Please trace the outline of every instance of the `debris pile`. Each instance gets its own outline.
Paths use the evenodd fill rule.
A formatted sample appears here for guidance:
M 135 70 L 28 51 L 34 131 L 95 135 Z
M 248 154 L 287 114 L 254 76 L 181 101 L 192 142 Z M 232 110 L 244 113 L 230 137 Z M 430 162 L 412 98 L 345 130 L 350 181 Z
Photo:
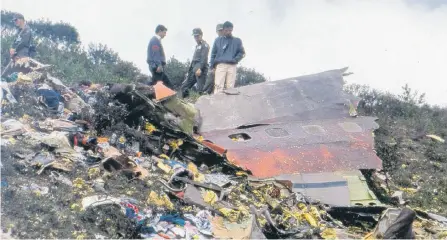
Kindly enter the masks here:
M 48 67 L 31 59 L 29 66 L 8 70 L 2 80 L 2 121 L 1 125 L 2 229 L 6 233 L 5 238 L 74 238 L 78 239 L 131 238 L 159 239 L 164 238 L 200 239 L 217 238 L 257 239 L 268 238 L 344 238 L 445 238 L 447 219 L 441 216 L 407 208 L 389 208 L 373 197 L 358 170 L 360 165 L 368 169 L 376 167 L 378 163 L 371 150 L 363 155 L 364 163 L 351 164 L 340 158 L 356 156 L 371 145 L 364 132 L 358 134 L 358 125 L 370 130 L 376 127 L 363 118 L 356 118 L 357 125 L 344 122 L 341 127 L 351 133 L 349 153 L 338 155 L 344 144 L 323 147 L 320 126 L 335 126 L 334 118 L 324 118 L 322 114 L 336 113 L 338 109 L 330 109 L 330 97 L 317 115 L 316 104 L 299 114 L 307 116 L 307 144 L 313 146 L 303 158 L 308 163 L 303 165 L 290 157 L 298 150 L 286 151 L 279 163 L 273 154 L 282 152 L 271 148 L 267 138 L 262 138 L 260 129 L 279 138 L 282 134 L 298 136 L 291 126 L 291 120 L 276 111 L 254 115 L 248 123 L 234 117 L 230 127 L 228 119 L 221 116 L 220 127 L 213 127 L 207 119 L 216 117 L 199 105 L 209 97 L 202 97 L 196 107 L 176 97 L 176 93 L 159 82 L 154 86 L 128 84 L 82 85 L 69 88 L 48 73 Z M 329 171 L 348 170 L 352 172 L 330 176 L 347 185 L 341 185 L 340 197 L 331 203 L 330 197 L 311 189 L 315 182 L 310 182 L 310 174 L 323 174 L 311 171 L 320 168 Z M 246 143 L 252 150 L 248 151 L 234 143 Z M 291 142 L 287 140 L 279 149 L 290 149 Z M 349 115 L 355 116 L 355 106 L 349 104 Z M 355 184 L 355 193 L 365 193 L 370 199 L 350 192 Z M 227 96 L 223 94 L 210 97 L 211 101 Z M 241 88 L 240 95 L 227 95 L 242 98 L 246 89 Z M 346 139 L 341 136 L 330 141 L 342 142 Z M 320 125 L 312 125 L 309 121 L 318 119 Z M 309 163 L 316 158 L 321 166 Z M 321 152 L 310 151 L 318 145 Z M 260 139 L 266 141 L 262 147 Z M 263 150 L 267 157 L 262 159 Z

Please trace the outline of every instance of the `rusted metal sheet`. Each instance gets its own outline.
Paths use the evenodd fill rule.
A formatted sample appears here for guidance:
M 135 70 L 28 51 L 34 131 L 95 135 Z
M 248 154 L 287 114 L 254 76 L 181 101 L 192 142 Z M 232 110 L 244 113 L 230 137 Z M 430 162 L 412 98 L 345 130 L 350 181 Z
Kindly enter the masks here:
M 204 138 L 227 150 L 226 156 L 229 161 L 252 172 L 255 177 L 271 177 L 283 174 L 308 173 L 342 171 L 362 169 L 378 169 L 382 168 L 382 163 L 373 150 L 374 142 L 372 131 L 378 127 L 374 118 L 368 117 L 349 118 L 349 103 L 356 99 L 342 91 L 343 83 L 342 74 L 347 69 L 342 69 L 291 79 L 258 84 L 239 88 L 240 95 L 232 95 L 218 94 L 213 96 L 200 98 L 197 105 L 202 117 L 202 124 L 200 131 Z

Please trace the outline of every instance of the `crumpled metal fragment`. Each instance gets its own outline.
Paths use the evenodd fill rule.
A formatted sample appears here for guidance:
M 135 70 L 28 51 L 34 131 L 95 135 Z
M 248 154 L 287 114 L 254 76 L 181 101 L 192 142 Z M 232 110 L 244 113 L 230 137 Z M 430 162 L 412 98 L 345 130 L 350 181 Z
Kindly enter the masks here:
M 227 184 L 231 184 L 235 185 L 238 183 L 235 181 L 231 180 L 232 175 L 227 175 L 219 173 L 214 173 L 212 174 L 204 174 L 205 179 L 204 180 L 205 183 L 210 183 L 218 185 L 219 187 L 223 187 L 227 185 Z

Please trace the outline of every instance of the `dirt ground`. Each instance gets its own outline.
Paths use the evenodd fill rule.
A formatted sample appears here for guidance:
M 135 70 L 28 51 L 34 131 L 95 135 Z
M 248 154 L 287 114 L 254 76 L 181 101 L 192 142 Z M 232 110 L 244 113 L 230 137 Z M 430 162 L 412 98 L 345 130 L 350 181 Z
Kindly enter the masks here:
M 1 169 L 2 183 L 1 196 L 2 220 L 1 224 L 4 231 L 12 226 L 13 236 L 30 239 L 41 238 L 95 238 L 95 234 L 115 238 L 134 238 L 135 223 L 125 216 L 117 206 L 103 206 L 94 210 L 80 211 L 81 196 L 73 192 L 73 188 L 61 182 L 51 181 L 49 177 L 49 171 L 44 171 L 41 175 L 37 175 L 35 170 L 25 166 L 11 156 L 15 148 L 2 148 L 2 160 L 3 168 Z M 129 195 L 143 203 L 146 201 L 148 189 L 140 182 L 134 181 L 129 182 L 124 175 L 111 175 L 107 180 L 104 188 L 113 196 Z M 60 173 L 72 181 L 77 177 L 88 179 L 85 168 L 78 166 L 72 174 Z M 41 193 L 22 188 L 33 184 L 49 188 L 48 193 Z

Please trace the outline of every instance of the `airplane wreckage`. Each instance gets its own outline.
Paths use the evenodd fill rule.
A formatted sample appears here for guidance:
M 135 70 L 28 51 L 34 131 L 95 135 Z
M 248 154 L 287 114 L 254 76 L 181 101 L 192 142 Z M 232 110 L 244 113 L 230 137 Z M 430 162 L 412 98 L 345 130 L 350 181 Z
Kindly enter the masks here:
M 176 93 L 159 82 L 153 86 L 137 84 L 81 84 L 71 89 L 47 72 L 51 68 L 32 59 L 26 63 L 6 69 L 2 75 L 2 170 L 2 228 L 8 233 L 1 237 L 40 238 L 143 238 L 151 239 L 174 238 L 200 239 L 217 238 L 322 238 L 326 239 L 428 238 L 446 238 L 447 218 L 435 214 L 399 205 L 392 206 L 381 202 L 370 188 L 371 183 L 380 188 L 383 184 L 382 163 L 374 151 L 374 130 L 379 127 L 374 118 L 358 116 L 356 110 L 359 99 L 343 91 L 345 68 L 283 80 L 266 82 L 227 90 L 223 93 L 200 97 L 194 105 L 178 98 Z

